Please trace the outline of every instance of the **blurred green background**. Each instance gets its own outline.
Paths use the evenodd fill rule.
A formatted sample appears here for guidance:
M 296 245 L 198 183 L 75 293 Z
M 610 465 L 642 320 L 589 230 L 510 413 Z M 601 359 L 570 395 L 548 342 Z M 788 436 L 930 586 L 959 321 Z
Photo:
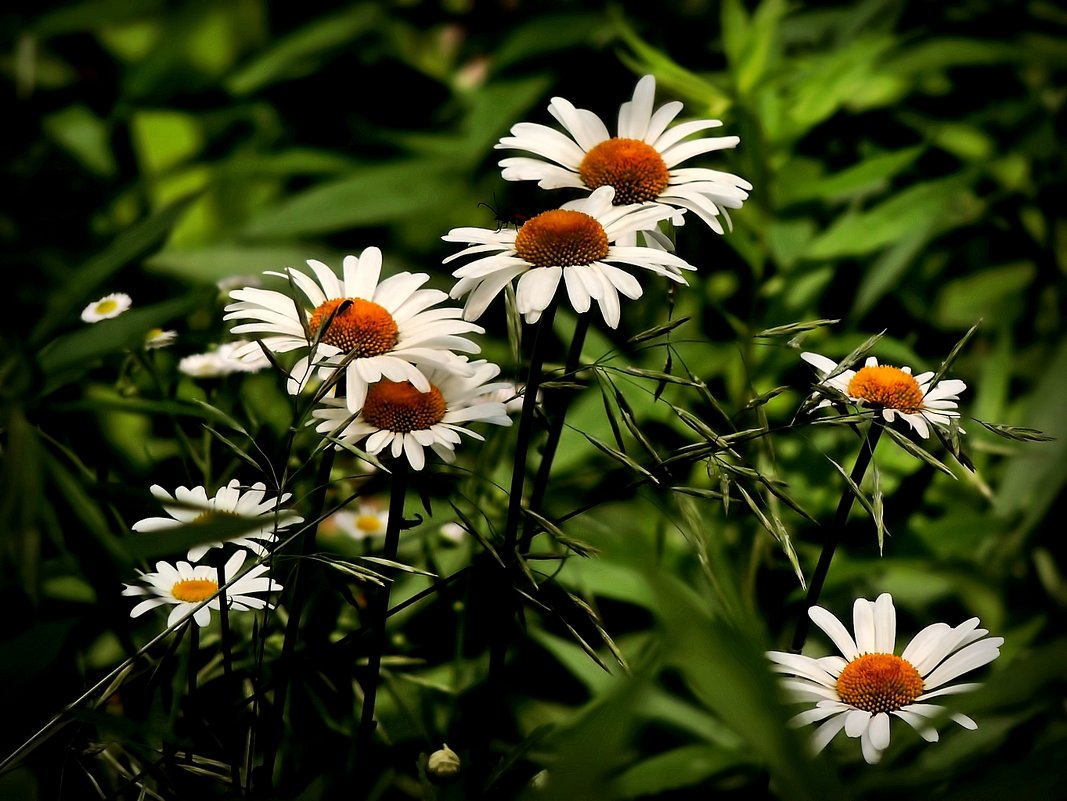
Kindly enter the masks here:
M 798 346 L 839 359 L 872 334 L 887 332 L 875 351 L 882 361 L 933 370 L 967 330 L 982 321 L 950 372 L 968 383 L 962 404 L 972 474 L 932 443 L 952 477 L 884 442 L 877 453 L 888 538 L 880 558 L 871 521 L 857 511 L 822 600 L 846 620 L 853 597 L 894 593 L 904 638 L 936 619 L 955 624 L 974 614 L 1007 642 L 983 689 L 959 705 L 980 722 L 978 732 L 948 731 L 936 747 L 899 728 L 883 765 L 864 766 L 853 741 L 835 744 L 815 766 L 801 757 L 759 664 L 763 648 L 786 648 L 802 597 L 789 552 L 808 576 L 819 548 L 819 529 L 758 482 L 730 474 L 771 523 L 772 537 L 737 493 L 731 503 L 646 489 L 605 500 L 563 528 L 601 553 L 565 561 L 553 584 L 592 606 L 634 671 L 628 678 L 581 625 L 610 671 L 590 660 L 554 614 L 530 612 L 518 652 L 508 749 L 524 742 L 502 784 L 514 796 L 568 798 L 1061 798 L 1067 746 L 1064 546 L 1060 526 L 1067 469 L 1067 334 L 1062 325 L 1067 257 L 1065 128 L 1067 13 L 1059 2 L 877 0 L 842 4 L 689 0 L 641 3 L 487 1 L 326 3 L 100 1 L 8 4 L 0 13 L 5 104 L 0 241 L 8 301 L 0 326 L 0 517 L 5 628 L 0 653 L 5 755 L 153 633 L 158 622 L 131 621 L 119 586 L 148 555 L 128 549 L 129 524 L 153 511 L 145 487 L 225 481 L 239 464 L 214 442 L 211 467 L 189 461 L 181 438 L 201 443 L 199 399 L 247 421 L 268 454 L 277 452 L 288 424 L 288 402 L 274 377 L 264 373 L 204 384 L 174 372 L 177 359 L 223 340 L 221 280 L 382 247 L 388 270 L 426 271 L 439 288 L 451 287 L 441 236 L 454 226 L 494 227 L 493 210 L 541 211 L 572 197 L 500 181 L 493 144 L 520 120 L 552 124 L 544 106 L 557 94 L 609 121 L 643 73 L 657 76 L 657 101 L 683 100 L 685 118 L 719 117 L 742 144 L 705 163 L 745 176 L 756 188 L 724 238 L 693 222 L 678 230 L 678 252 L 699 270 L 674 296 L 656 284 L 624 308 L 619 332 L 591 331 L 586 359 L 619 349 L 612 365 L 664 369 L 663 347 L 636 348 L 626 339 L 673 316 L 691 318 L 672 335 L 674 372 L 688 368 L 710 393 L 674 386 L 663 397 L 720 430 L 788 426 L 812 379 Z M 394 797 L 464 797 L 413 778 L 417 756 L 449 740 L 480 657 L 435 641 L 463 617 L 446 592 L 429 609 L 398 620 L 396 648 L 424 661 L 397 668 L 396 704 L 382 712 L 399 750 Z M 606 381 L 613 376 L 637 426 L 664 454 L 702 437 L 635 377 L 606 372 L 571 408 L 547 511 L 562 517 L 632 477 L 579 432 L 643 456 Z M 93 746 L 111 740 L 150 749 L 169 729 L 155 709 L 87 714 L 0 779 L 0 796 L 15 798 L 95 798 L 89 776 L 111 775 Z M 842 427 L 798 427 L 741 446 L 742 463 L 783 482 L 784 492 L 817 520 L 828 520 L 843 488 L 826 456 L 848 466 L 859 442 Z M 345 785 L 329 763 L 350 722 L 321 705 L 295 753 L 290 797 L 331 798 Z M 484 354 L 517 377 L 502 303 L 485 315 Z M 107 325 L 84 326 L 77 315 L 87 303 L 113 290 L 131 294 L 135 309 Z M 153 325 L 178 330 L 179 343 L 154 357 L 155 378 L 130 353 Z M 429 535 L 405 545 L 412 563 L 458 568 L 470 560 L 466 550 L 433 556 Z M 1055 441 L 1019 442 L 995 436 L 974 420 L 1040 429 Z M 824 319 L 840 320 L 801 337 L 756 335 L 774 326 Z M 685 485 L 716 491 L 725 466 L 697 463 Z M 555 783 L 543 794 L 519 787 L 545 763 Z M 450 482 L 423 486 L 443 521 Z M 116 780 L 101 797 L 137 798 L 137 787 Z M 167 799 L 190 790 L 154 776 Z M 574 318 L 562 313 L 556 329 L 565 342 Z

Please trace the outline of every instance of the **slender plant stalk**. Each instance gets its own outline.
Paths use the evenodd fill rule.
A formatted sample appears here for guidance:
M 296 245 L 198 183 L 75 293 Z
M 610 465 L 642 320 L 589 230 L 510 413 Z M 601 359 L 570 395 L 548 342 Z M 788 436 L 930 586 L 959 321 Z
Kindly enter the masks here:
M 386 583 L 376 595 L 375 604 L 370 616 L 375 629 L 368 659 L 366 679 L 363 683 L 364 695 L 361 716 L 356 739 L 356 749 L 357 759 L 363 762 L 370 751 L 376 727 L 375 712 L 377 691 L 380 681 L 380 673 L 383 654 L 387 645 L 387 622 L 392 582 Z M 404 505 L 408 481 L 408 463 L 404 457 L 393 463 L 390 500 L 383 556 L 385 560 L 396 561 L 401 529 L 403 525 Z
M 856 498 L 850 487 L 845 487 L 832 524 L 827 532 L 822 551 L 810 583 L 803 612 L 799 617 L 792 645 L 793 652 L 798 653 L 802 650 L 810 627 L 809 609 L 817 604 L 824 583 L 835 552 L 841 540 L 849 513 Z M 850 475 L 851 481 L 859 487 L 871 461 L 883 428 L 882 423 L 876 419 L 871 423 L 857 457 Z
M 225 586 L 227 579 L 225 568 L 225 550 L 220 548 L 217 557 L 217 577 L 219 588 L 220 635 L 222 654 L 225 692 L 230 692 L 234 687 L 231 649 L 233 642 L 229 623 L 228 602 Z M 232 783 L 235 790 L 242 787 L 237 758 L 231 758 L 229 762 Z
M 187 676 L 188 686 L 186 700 L 185 713 L 188 731 L 187 732 L 191 743 L 196 726 L 195 719 L 197 715 L 196 701 L 197 697 L 197 664 L 199 653 L 199 626 L 191 617 L 188 624 L 190 637 L 189 648 L 188 674 Z M 192 762 L 193 750 L 191 746 L 186 750 L 185 761 Z
M 487 561 L 490 579 L 489 596 L 493 601 L 489 666 L 485 687 L 475 714 L 479 719 L 472 731 L 472 762 L 468 785 L 474 793 L 480 794 L 484 781 L 490 774 L 489 757 L 490 741 L 503 713 L 505 684 L 504 675 L 507 651 L 512 637 L 516 612 L 516 600 L 510 583 L 518 555 L 517 548 L 528 456 L 532 439 L 535 407 L 542 376 L 545 351 L 550 337 L 557 304 L 555 299 L 542 314 L 533 341 L 518 428 L 503 542 L 500 553 L 503 566 Z
M 546 403 L 549 429 L 527 508 L 540 513 L 547 490 L 552 465 L 561 437 L 567 411 L 572 395 L 569 390 L 558 389 Z M 591 313 L 578 314 L 576 325 L 563 373 L 565 379 L 571 377 L 578 369 L 584 343 L 591 319 Z M 524 521 L 519 551 L 524 554 L 528 552 L 534 535 L 535 525 L 531 517 Z
M 274 718 L 272 728 L 266 739 L 262 772 L 263 781 L 269 788 L 273 783 L 274 765 L 283 734 L 286 699 L 291 676 L 303 605 L 309 593 L 308 582 L 301 577 L 304 558 L 310 554 L 315 541 L 318 523 L 311 523 L 300 537 L 299 554 L 290 584 L 290 598 L 287 608 L 289 614 L 284 634 L 281 653 L 277 663 L 278 675 L 274 699 Z M 314 512 L 311 520 L 318 520 L 325 506 L 326 495 L 335 456 L 335 449 L 327 445 L 322 454 L 310 505 Z

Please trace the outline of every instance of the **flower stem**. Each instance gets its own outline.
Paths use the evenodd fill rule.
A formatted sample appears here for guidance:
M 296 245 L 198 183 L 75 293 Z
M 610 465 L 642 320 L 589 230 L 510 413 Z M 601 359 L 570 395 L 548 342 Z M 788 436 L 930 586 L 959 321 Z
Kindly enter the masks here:
M 281 651 L 276 668 L 277 681 L 274 698 L 274 721 L 267 738 L 261 775 L 265 791 L 273 785 L 274 765 L 283 735 L 286 698 L 293 667 L 294 654 L 300 627 L 300 621 L 303 605 L 309 592 L 308 581 L 302 579 L 302 564 L 313 549 L 318 525 L 312 522 L 301 535 L 299 552 L 290 585 L 290 598 L 287 606 L 288 614 Z M 314 513 L 310 520 L 317 520 L 325 507 L 326 496 L 335 455 L 335 449 L 327 446 L 322 453 L 310 506 Z
M 503 542 L 500 555 L 503 566 L 487 560 L 489 575 L 489 596 L 493 601 L 489 665 L 484 692 L 480 694 L 476 712 L 478 722 L 473 726 L 472 761 L 469 782 L 477 794 L 490 774 L 489 753 L 493 731 L 499 726 L 505 707 L 503 700 L 505 689 L 504 675 L 507 651 L 511 640 L 517 609 L 511 580 L 518 555 L 517 547 L 528 456 L 531 443 L 536 399 L 541 381 L 546 345 L 551 334 L 557 304 L 555 299 L 543 313 L 534 337 L 519 422 Z
M 832 525 L 827 533 L 821 554 L 809 585 L 803 614 L 799 618 L 792 644 L 793 653 L 798 653 L 802 650 L 810 627 L 809 609 L 817 604 L 833 557 L 842 537 L 849 513 L 856 498 L 850 486 L 846 488 L 840 500 Z M 882 423 L 876 419 L 871 423 L 857 457 L 850 475 L 851 482 L 858 488 L 872 459 L 883 428 Z
M 363 684 L 364 695 L 361 716 L 356 738 L 356 758 L 365 762 L 371 746 L 376 725 L 374 715 L 382 658 L 388 639 L 386 630 L 392 582 L 387 582 L 376 595 L 375 605 L 369 616 L 375 628 L 368 661 L 366 678 Z M 395 562 L 397 555 L 401 528 L 403 524 L 404 504 L 408 480 L 408 464 L 405 458 L 393 461 L 391 491 L 383 558 Z
M 219 595 L 220 629 L 220 646 L 222 651 L 224 682 L 226 691 L 230 691 L 234 687 L 231 649 L 232 641 L 228 611 L 228 601 L 225 587 L 227 579 L 225 568 L 226 561 L 224 549 L 220 548 L 217 557 L 217 579 L 220 590 Z M 230 766 L 232 785 L 235 790 L 241 787 L 241 782 L 237 759 L 230 759 Z
M 559 389 L 546 402 L 546 412 L 549 422 L 549 430 L 527 508 L 540 513 L 547 489 L 552 465 L 560 440 L 567 411 L 572 395 L 569 390 Z M 569 378 L 577 371 L 586 335 L 589 328 L 591 317 L 590 313 L 579 314 L 564 369 L 563 378 Z M 522 535 L 519 547 L 520 552 L 524 554 L 528 552 L 534 535 L 534 522 L 530 517 L 524 521 Z

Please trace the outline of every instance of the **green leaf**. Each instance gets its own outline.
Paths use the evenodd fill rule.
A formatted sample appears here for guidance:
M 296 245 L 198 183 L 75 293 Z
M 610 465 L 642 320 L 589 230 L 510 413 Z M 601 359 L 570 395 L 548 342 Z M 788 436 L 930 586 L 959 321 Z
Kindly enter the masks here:
M 319 234 L 361 226 L 380 225 L 435 212 L 457 194 L 457 177 L 450 166 L 438 160 L 416 160 L 361 166 L 353 176 L 314 186 L 256 217 L 244 231 L 248 236 L 272 239 L 289 236 Z
M 105 251 L 73 271 L 63 285 L 49 298 L 47 311 L 30 334 L 30 342 L 39 344 L 56 329 L 67 322 L 69 315 L 93 300 L 92 293 L 115 273 L 163 239 L 184 215 L 197 196 L 193 195 L 179 201 L 138 223 L 119 236 Z
M 614 783 L 621 798 L 654 798 L 666 792 L 696 785 L 717 774 L 736 768 L 742 756 L 710 745 L 694 744 L 673 749 L 641 760 L 625 771 Z
M 114 174 L 116 166 L 110 145 L 108 125 L 84 105 L 71 105 L 42 119 L 42 126 L 47 135 L 69 152 L 89 171 L 102 176 L 110 176 Z
M 315 246 L 273 246 L 217 245 L 209 247 L 186 250 L 167 249 L 148 258 L 145 263 L 148 268 L 156 272 L 173 275 L 185 280 L 215 284 L 220 280 L 238 275 L 255 275 L 268 270 L 279 271 L 289 266 L 303 265 L 308 258 L 331 262 L 338 254 Z

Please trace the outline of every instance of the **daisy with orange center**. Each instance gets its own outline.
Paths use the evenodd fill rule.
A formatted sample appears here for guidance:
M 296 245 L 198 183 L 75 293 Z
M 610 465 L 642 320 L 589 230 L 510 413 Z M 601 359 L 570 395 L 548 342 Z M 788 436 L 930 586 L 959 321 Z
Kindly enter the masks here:
M 123 596 L 148 597 L 131 609 L 131 617 L 137 617 L 154 608 L 169 604 L 174 606 L 168 618 L 167 625 L 172 626 L 192 615 L 196 624 L 202 627 L 209 625 L 211 618 L 211 610 L 220 610 L 219 598 L 215 597 L 207 604 L 200 606 L 219 591 L 219 569 L 203 565 L 193 566 L 181 560 L 174 565 L 161 561 L 156 564 L 156 572 L 140 574 L 141 584 L 124 585 Z M 282 586 L 267 575 L 268 568 L 264 565 L 256 565 L 230 583 L 232 578 L 238 575 L 248 551 L 238 550 L 225 562 L 224 573 L 227 583 L 226 598 L 229 611 L 269 608 L 270 604 L 258 594 L 281 590 Z
M 426 373 L 430 388 L 424 392 L 409 382 L 396 382 L 386 379 L 371 385 L 361 410 L 353 416 L 342 399 L 328 398 L 312 414 L 317 421 L 316 431 L 340 442 L 336 447 L 360 445 L 370 454 L 388 453 L 394 458 L 404 457 L 413 469 L 420 470 L 425 466 L 425 448 L 429 448 L 446 462 L 455 461 L 455 447 L 461 440 L 461 433 L 482 441 L 482 436 L 466 427 L 466 423 L 483 422 L 506 426 L 512 424 L 503 403 L 491 397 L 505 385 L 488 382 L 499 373 L 499 366 L 483 361 L 469 364 L 471 375 L 461 375 L 443 369 L 431 369 Z
M 478 325 L 462 320 L 459 308 L 433 308 L 448 297 L 442 290 L 419 288 L 430 279 L 426 274 L 399 273 L 381 280 L 382 257 L 379 248 L 369 247 L 358 257 L 350 255 L 343 260 L 343 277 L 339 279 L 327 265 L 315 260 L 307 260 L 315 278 L 288 267 L 285 273 L 267 272 L 290 280 L 303 296 L 303 300 L 282 292 L 251 287 L 230 291 L 235 302 L 227 306 L 225 319 L 244 321 L 232 328 L 233 333 L 257 335 L 257 341 L 244 343 L 235 354 L 240 360 L 262 358 L 261 345 L 273 353 L 306 351 L 290 369 L 289 394 L 299 393 L 317 371 L 319 378 L 326 381 L 338 370 L 344 370 L 344 391 L 351 413 L 362 407 L 368 386 L 384 377 L 393 381 L 407 381 L 427 392 L 429 385 L 419 366 L 427 365 L 464 370 L 464 362 L 453 352 L 478 353 L 478 345 L 461 335 L 482 330 Z
M 324 520 L 320 526 L 320 533 L 341 533 L 357 541 L 385 536 L 388 522 L 388 509 L 372 502 L 359 502 L 355 510 L 342 509 L 334 513 Z
M 740 208 L 752 187 L 750 183 L 732 174 L 706 168 L 677 166 L 704 153 L 736 147 L 738 136 L 689 138 L 693 135 L 723 125 L 719 120 L 698 120 L 671 125 L 684 106 L 679 102 L 670 102 L 653 111 L 656 78 L 648 74 L 638 81 L 631 101 L 621 104 L 618 117 L 618 135 L 613 137 L 600 117 L 557 96 L 548 106 L 549 113 L 566 129 L 568 135 L 536 123 L 519 123 L 494 147 L 527 151 L 540 158 L 514 157 L 500 161 L 504 180 L 536 180 L 542 189 L 573 187 L 591 191 L 606 185 L 615 188 L 615 204 L 655 203 L 672 210 L 690 210 L 718 233 L 724 233 L 718 216 L 725 216 L 729 225 L 728 208 Z
M 169 516 L 145 518 L 133 524 L 133 530 L 140 533 L 177 529 L 181 526 L 205 522 L 214 516 L 229 516 L 240 518 L 259 519 L 259 524 L 237 537 L 228 540 L 231 544 L 248 549 L 261 556 L 269 553 L 263 543 L 271 544 L 276 540 L 278 531 L 302 522 L 302 517 L 281 508 L 292 497 L 288 492 L 272 498 L 267 497 L 265 483 L 259 482 L 244 488 L 237 479 L 232 479 L 226 486 L 222 487 L 210 499 L 203 485 L 189 489 L 183 486 L 176 488 L 173 498 L 161 485 L 152 485 L 151 494 L 163 504 L 164 510 Z M 209 549 L 222 546 L 221 541 L 192 546 L 186 557 L 193 562 L 199 561 Z
M 959 418 L 957 403 L 959 394 L 966 389 L 965 383 L 957 379 L 942 380 L 931 386 L 934 372 L 926 372 L 913 376 L 910 368 L 879 365 L 875 357 L 869 357 L 861 370 L 846 370 L 838 372 L 839 364 L 824 356 L 805 351 L 800 357 L 816 368 L 824 385 L 846 396 L 850 400 L 879 410 L 886 421 L 892 423 L 898 415 L 905 421 L 923 438 L 929 438 L 929 424 L 945 429 L 951 428 L 951 421 Z M 818 408 L 832 404 L 826 399 L 818 404 Z
M 621 319 L 620 294 L 635 300 L 644 292 L 635 276 L 615 264 L 641 268 L 685 284 L 681 271 L 696 269 L 680 258 L 659 248 L 617 244 L 671 215 L 671 210 L 655 205 L 613 206 L 614 188 L 607 186 L 594 190 L 590 196 L 533 217 L 517 229 L 456 228 L 443 237 L 446 241 L 466 243 L 467 248 L 445 259 L 445 263 L 470 256 L 478 256 L 452 273 L 459 280 L 450 293 L 453 298 L 467 297 L 463 317 L 477 320 L 501 291 L 517 277 L 516 308 L 529 324 L 537 321 L 554 298 L 561 278 L 575 312 L 586 313 L 595 299 L 607 324 L 614 329 Z
M 816 706 L 794 717 L 792 723 L 799 726 L 824 721 L 815 732 L 814 745 L 818 753 L 843 729 L 848 737 L 859 738 L 864 759 L 871 764 L 878 762 L 890 742 L 890 714 L 911 725 L 929 743 L 940 739 L 932 720 L 945 712 L 944 707 L 923 702 L 939 696 L 963 693 L 977 688 L 980 684 L 947 684 L 961 675 L 989 663 L 998 657 L 1003 637 L 986 638 L 988 631 L 978 627 L 978 617 L 954 627 L 939 622 L 928 626 L 913 638 L 900 655 L 895 655 L 896 616 L 891 595 L 884 593 L 873 602 L 858 598 L 854 605 L 855 640 L 833 614 L 817 605 L 809 608 L 810 619 L 826 633 L 843 655 L 817 658 L 777 651 L 767 652 L 777 672 L 789 675 L 782 683 L 796 702 L 816 701 Z M 968 715 L 952 713 L 949 717 L 967 730 L 978 726 Z

